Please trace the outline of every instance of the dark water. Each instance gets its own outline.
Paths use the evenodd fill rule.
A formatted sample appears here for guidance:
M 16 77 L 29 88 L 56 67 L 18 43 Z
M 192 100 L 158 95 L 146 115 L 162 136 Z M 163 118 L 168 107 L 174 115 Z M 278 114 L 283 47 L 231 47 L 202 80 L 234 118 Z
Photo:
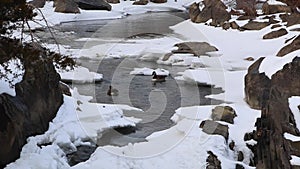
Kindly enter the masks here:
M 142 119 L 142 122 L 138 124 L 134 133 L 125 135 L 115 130 L 106 131 L 96 144 L 101 145 L 106 145 L 108 144 L 121 146 L 126 145 L 130 142 L 144 141 L 144 138 L 156 131 L 160 131 L 171 127 L 173 124 L 170 119 L 177 108 L 185 106 L 219 104 L 221 101 L 206 99 L 205 96 L 213 93 L 220 93 L 222 89 L 216 89 L 210 86 L 200 86 L 197 84 L 186 84 L 182 82 L 177 82 L 174 78 L 177 73 L 187 69 L 184 67 L 175 67 L 162 65 L 158 65 L 154 62 L 150 62 L 142 61 L 137 58 L 127 58 L 125 59 L 80 60 L 76 61 L 83 66 L 88 67 L 91 71 L 95 71 L 103 74 L 104 78 L 102 82 L 98 84 L 75 85 L 81 94 L 90 95 L 94 96 L 93 102 L 103 103 L 126 104 L 142 109 L 144 113 L 133 111 L 126 111 L 125 115 Z M 122 19 L 106 21 L 88 21 L 65 23 L 59 26 L 62 31 L 75 31 L 77 37 L 89 37 L 101 39 L 99 41 L 89 42 L 83 45 L 88 46 L 98 45 L 102 43 L 106 43 L 107 39 L 114 39 L 155 38 L 165 36 L 171 37 L 176 36 L 169 27 L 187 19 L 187 14 L 183 12 L 173 12 L 169 13 L 150 13 L 132 16 Z M 151 80 L 151 76 L 130 75 L 130 71 L 137 67 L 141 68 L 146 67 L 155 69 L 159 67 L 169 70 L 171 75 L 166 78 L 166 82 L 154 84 Z M 119 96 L 111 97 L 106 94 L 110 84 L 119 91 Z M 132 131 L 131 128 L 127 131 Z
M 162 65 L 158 65 L 154 62 L 149 62 L 141 61 L 137 58 L 125 58 L 127 59 L 77 60 L 78 63 L 88 68 L 92 71 L 98 72 L 103 74 L 104 78 L 101 83 L 96 84 L 72 85 L 78 88 L 79 93 L 94 96 L 93 102 L 104 103 L 127 104 L 142 109 L 144 113 L 133 111 L 125 111 L 124 114 L 128 116 L 133 116 L 143 120 L 134 128 L 119 128 L 107 130 L 97 142 L 97 145 L 114 145 L 121 146 L 126 145 L 130 142 L 134 142 L 145 141 L 145 137 L 149 136 L 151 133 L 169 128 L 174 125 L 170 119 L 177 108 L 185 106 L 219 104 L 222 102 L 205 98 L 205 96 L 214 93 L 219 93 L 223 90 L 214 88 L 210 86 L 201 86 L 197 84 L 187 84 L 174 79 L 177 73 L 187 69 L 184 67 L 175 67 Z M 73 48 L 81 48 L 88 45 L 88 47 L 105 43 L 109 40 L 113 40 L 141 38 L 153 38 L 165 36 L 181 38 L 174 34 L 169 27 L 187 19 L 187 14 L 183 12 L 170 12 L 168 13 L 150 13 L 130 16 L 123 19 L 113 20 L 107 20 L 85 21 L 64 23 L 54 28 L 57 35 L 55 40 L 64 45 L 69 45 Z M 169 70 L 171 75 L 166 78 L 166 82 L 154 84 L 151 80 L 151 76 L 130 75 L 130 71 L 137 67 L 162 68 Z M 94 151 L 84 148 L 78 150 L 76 155 L 70 155 L 69 161 L 73 161 L 72 166 L 80 161 L 81 152 L 85 157 Z M 114 97 L 107 96 L 107 91 L 110 84 L 119 90 L 119 95 Z M 49 43 L 51 43 L 50 34 L 46 32 L 36 32 Z M 97 38 L 97 41 L 89 42 L 84 42 L 73 41 L 79 38 Z M 72 34 L 64 32 L 75 31 Z
M 50 32 L 46 29 L 41 31 L 37 30 L 35 33 L 41 40 L 47 43 L 51 43 L 55 44 L 57 42 L 63 45 L 68 45 L 74 48 L 81 48 L 87 45 L 98 45 L 102 43 L 106 43 L 108 39 L 109 40 L 117 40 L 129 38 L 141 34 L 150 33 L 154 34 L 163 35 L 172 34 L 172 30 L 168 28 L 189 18 L 187 12 L 156 12 L 152 13 L 148 13 L 135 15 L 131 15 L 121 19 L 107 20 L 92 20 L 88 21 L 66 22 L 56 26 L 51 29 L 55 36 L 55 41 Z M 74 41 L 79 38 L 98 38 L 103 41 L 98 41 L 94 43 L 89 42 L 88 44 L 84 41 Z
M 173 124 L 170 119 L 177 108 L 185 106 L 202 105 L 220 104 L 221 101 L 204 98 L 207 95 L 221 93 L 221 89 L 214 88 L 210 86 L 206 86 L 195 84 L 188 84 L 174 80 L 175 73 L 185 70 L 185 67 L 175 67 L 163 65 L 158 65 L 153 62 L 147 62 L 132 58 L 128 59 L 104 59 L 100 61 L 82 60 L 78 61 L 84 66 L 97 68 L 98 72 L 102 73 L 104 77 L 103 81 L 99 84 L 81 85 L 76 85 L 80 93 L 90 95 L 94 95 L 95 98 L 93 102 L 105 103 L 126 104 L 142 109 L 144 112 L 129 111 L 125 112 L 125 115 L 143 119 L 143 121 L 137 125 L 137 129 L 135 132 L 125 136 L 114 130 L 105 133 L 102 138 L 98 141 L 98 145 L 105 145 L 109 144 L 123 146 L 121 145 L 126 145 L 130 142 L 144 141 L 144 138 L 156 131 L 160 131 L 171 127 Z M 137 67 L 162 68 L 170 70 L 171 75 L 166 78 L 166 82 L 158 83 L 151 82 L 152 76 L 130 75 L 130 71 Z M 119 90 L 119 95 L 112 97 L 107 95 L 107 91 L 110 85 Z

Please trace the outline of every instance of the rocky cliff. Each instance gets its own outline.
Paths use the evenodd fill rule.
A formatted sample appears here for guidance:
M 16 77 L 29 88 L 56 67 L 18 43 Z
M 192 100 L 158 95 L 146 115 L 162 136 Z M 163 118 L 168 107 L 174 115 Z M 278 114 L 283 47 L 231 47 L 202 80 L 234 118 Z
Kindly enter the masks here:
M 259 73 L 258 69 L 262 59 L 261 59 L 256 62 L 248 69 L 248 73 L 245 78 L 245 90 L 246 100 L 251 107 L 261 109 L 261 117 L 257 119 L 256 124 L 257 129 L 254 132 L 254 138 L 257 142 L 255 155 L 256 167 L 260 169 L 283 169 L 294 168 L 290 163 L 291 155 L 300 155 L 300 150 L 290 141 L 284 138 L 284 133 L 286 132 L 300 137 L 300 133 L 296 126 L 294 117 L 289 107 L 288 98 L 292 96 L 300 96 L 300 57 L 295 57 L 292 62 L 285 65 L 283 69 L 274 74 L 270 80 L 264 73 Z
M 19 158 L 20 152 L 28 137 L 34 135 L 41 134 L 47 130 L 49 123 L 56 115 L 56 113 L 63 102 L 62 92 L 59 87 L 60 76 L 56 72 L 52 61 L 44 57 L 45 53 L 41 49 L 37 49 L 33 46 L 29 46 L 24 53 L 24 58 L 27 55 L 39 55 L 39 59 L 33 60 L 25 59 L 23 64 L 25 69 L 25 73 L 21 82 L 15 85 L 16 96 L 12 96 L 4 93 L 0 95 L 0 117 L 1 121 L 0 126 L 0 144 L 3 145 L 0 150 L 0 168 L 3 168 L 7 164 Z M 2 48 L 1 53 L 6 52 Z

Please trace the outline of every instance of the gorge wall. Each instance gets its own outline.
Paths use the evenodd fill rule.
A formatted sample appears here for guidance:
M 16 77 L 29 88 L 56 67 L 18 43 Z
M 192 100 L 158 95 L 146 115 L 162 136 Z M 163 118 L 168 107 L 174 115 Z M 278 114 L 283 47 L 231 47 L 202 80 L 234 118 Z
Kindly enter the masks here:
M 263 59 L 264 58 L 259 59 L 248 69 L 248 73 L 245 77 L 245 89 L 246 101 L 252 108 L 261 109 L 261 117 L 256 120 L 256 131 L 254 131 L 254 137 L 257 142 L 255 155 L 256 167 L 260 169 L 279 169 L 286 168 L 284 169 L 296 168 L 290 164 L 291 155 L 300 156 L 300 149 L 292 142 L 284 138 L 284 133 L 289 133 L 300 137 L 300 133 L 296 125 L 294 117 L 289 107 L 288 98 L 292 96 L 300 96 L 300 57 L 295 57 L 291 63 L 287 63 L 283 68 L 283 69 L 274 74 L 270 80 L 264 73 L 259 73 L 258 68 Z
M 25 69 L 22 82 L 15 84 L 16 96 L 12 96 L 5 93 L 0 95 L 0 117 L 1 121 L 0 126 L 0 144 L 3 145 L 0 150 L 0 168 L 4 168 L 9 163 L 15 160 L 20 156 L 20 152 L 28 137 L 30 136 L 44 133 L 48 128 L 49 123 L 56 115 L 59 108 L 63 102 L 63 98 L 61 90 L 59 86 L 60 76 L 56 71 L 51 60 L 44 57 L 45 53 L 42 49 L 37 50 L 32 45 L 27 52 L 28 55 L 33 55 L 34 53 L 41 56 L 40 59 L 35 60 L 25 59 L 23 64 Z M 1 48 L 1 53 L 9 55 L 5 49 Z

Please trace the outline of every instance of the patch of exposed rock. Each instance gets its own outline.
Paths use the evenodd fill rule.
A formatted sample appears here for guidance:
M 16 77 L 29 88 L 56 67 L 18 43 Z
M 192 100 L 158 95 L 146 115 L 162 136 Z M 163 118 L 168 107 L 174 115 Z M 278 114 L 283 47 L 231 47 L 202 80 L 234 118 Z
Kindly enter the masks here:
M 221 169 L 221 163 L 220 161 L 215 154 L 212 154 L 214 153 L 210 151 L 206 152 L 208 153 L 208 156 L 206 160 L 207 164 L 206 169 Z
M 214 121 L 210 120 L 204 120 L 206 121 L 202 121 L 199 127 L 202 128 L 202 131 L 208 134 L 216 135 L 220 135 L 224 137 L 227 141 L 228 140 L 229 134 L 228 129 L 228 125 L 224 125 Z
M 277 54 L 277 56 L 283 56 L 287 54 L 300 49 L 300 35 L 298 35 L 292 42 L 285 46 L 281 49 L 280 50 Z
M 266 100 L 268 99 L 269 92 L 271 84 L 271 80 L 264 74 L 266 73 L 259 73 L 259 69 L 260 65 L 264 58 L 260 58 L 249 67 L 247 75 L 245 77 L 245 100 L 251 108 L 257 109 L 261 109 L 262 105 L 264 105 Z
M 230 18 L 231 20 L 231 16 L 228 11 L 227 13 L 227 8 L 223 3 L 222 1 L 218 0 L 204 0 L 203 2 L 205 7 L 204 7 L 202 11 L 200 11 L 199 7 L 199 3 L 194 3 L 190 6 L 189 10 L 189 14 L 192 22 L 199 23 L 207 22 L 210 19 L 212 19 L 211 25 L 215 26 L 222 25 L 223 25 L 224 22 L 229 20 Z
M 148 0 L 139 0 L 137 1 L 136 1 L 132 4 L 135 5 L 145 5 L 149 3 Z
M 223 121 L 233 124 L 234 122 L 234 118 L 237 116 L 235 111 L 232 107 L 228 106 L 216 106 L 212 111 L 211 118 L 215 121 Z
M 75 0 L 76 4 L 77 3 L 79 8 L 87 10 L 104 10 L 111 11 L 112 6 L 104 0 Z
M 34 0 L 27 3 L 32 5 L 36 8 L 43 8 L 46 2 L 46 0 Z
M 166 3 L 168 1 L 166 0 L 150 0 L 151 2 L 156 3 Z
M 80 11 L 76 2 L 73 1 L 75 0 L 55 0 L 54 3 L 55 8 L 55 12 L 68 13 L 80 13 Z
M 120 3 L 120 0 L 106 0 L 106 2 L 114 4 L 116 4 Z
M 219 51 L 218 50 L 216 47 L 210 45 L 209 43 L 205 42 L 183 42 L 181 43 L 175 44 L 176 48 L 177 47 L 179 48 L 175 50 L 172 50 L 172 53 L 188 53 L 192 54 L 196 56 L 207 55 L 206 53 L 209 52 Z
M 281 14 L 280 17 L 281 18 L 283 22 L 287 22 L 286 26 L 288 27 L 293 25 L 300 24 L 300 13 L 293 13 L 291 14 Z
M 282 13 L 290 13 L 292 12 L 291 7 L 284 5 L 271 5 L 267 3 L 264 3 L 263 8 L 262 6 L 263 13 L 267 15 L 271 14 Z
M 281 28 L 281 29 L 274 31 L 271 32 L 266 34 L 266 35 L 263 36 L 263 39 L 272 39 L 280 37 L 285 35 L 289 33 L 285 30 L 287 29 Z
M 256 11 L 255 4 L 256 6 L 256 0 L 236 0 L 237 8 L 238 9 L 240 9 L 244 11 L 245 12 L 244 16 L 248 16 L 249 20 L 251 18 L 255 18 L 257 14 Z
M 260 30 L 270 25 L 272 23 L 268 22 L 263 22 L 253 21 L 249 21 L 249 22 L 240 28 L 243 30 Z

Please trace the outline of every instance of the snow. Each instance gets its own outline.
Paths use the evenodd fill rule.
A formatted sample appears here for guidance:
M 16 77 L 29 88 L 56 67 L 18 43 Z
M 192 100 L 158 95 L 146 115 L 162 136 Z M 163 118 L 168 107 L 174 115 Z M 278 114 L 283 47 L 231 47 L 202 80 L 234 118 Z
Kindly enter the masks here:
M 300 166 L 300 157 L 293 155 L 291 155 L 291 159 L 292 158 L 290 161 L 291 165 L 293 165 Z
M 76 150 L 76 146 L 89 143 L 85 141 L 92 139 L 94 143 L 104 130 L 114 127 L 133 126 L 140 120 L 132 117 L 129 118 L 123 115 L 122 109 L 133 110 L 141 110 L 124 105 L 115 105 L 91 103 L 87 101 L 87 98 L 77 93 L 77 90 L 71 91 L 75 97 L 64 96 L 64 102 L 53 121 L 49 125 L 49 130 L 44 134 L 35 136 L 28 138 L 27 144 L 23 147 L 20 158 L 15 162 L 8 165 L 7 168 L 10 169 L 26 168 L 37 169 L 43 169 L 70 168 L 65 158 L 65 154 L 62 150 L 62 148 L 66 149 L 71 152 Z M 50 143 L 52 144 L 39 147 L 38 144 Z
M 206 163 L 207 151 L 213 151 L 222 162 L 222 168 L 234 168 L 236 163 L 234 160 L 235 155 L 233 151 L 227 149 L 227 144 L 222 136 L 205 134 L 199 126 L 202 120 L 210 119 L 211 110 L 215 107 L 213 106 L 194 106 L 190 107 L 183 107 L 178 109 L 172 118 L 176 125 L 166 130 L 154 133 L 151 136 L 147 137 L 147 142 L 138 143 L 132 144 L 122 147 L 106 146 L 97 148 L 96 152 L 93 155 L 87 162 L 79 164 L 71 168 L 95 168 L 98 166 L 108 167 L 113 169 L 122 168 L 159 168 L 168 164 L 168 168 L 200 168 L 204 168 Z M 254 123 L 259 114 L 259 111 L 253 110 L 246 106 L 239 106 L 229 105 L 234 107 L 237 110 L 238 116 L 235 121 L 236 125 L 230 126 L 230 139 L 233 139 L 236 143 L 236 149 L 244 152 L 245 159 L 248 159 L 251 154 L 250 150 L 246 146 L 240 133 L 251 132 L 255 127 L 246 124 Z M 249 119 L 249 115 L 243 112 L 254 113 Z M 103 158 L 111 163 L 104 163 Z M 244 165 L 246 169 L 251 167 Z M 250 161 L 244 160 L 245 164 Z
M 45 6 L 39 10 L 34 11 L 39 15 L 34 18 L 39 23 L 34 22 L 30 22 L 30 26 L 32 29 L 42 27 L 46 27 L 48 22 L 48 25 L 52 26 L 59 24 L 63 22 L 69 22 L 85 20 L 114 19 L 119 19 L 129 14 L 137 14 L 149 12 L 175 11 L 185 11 L 184 5 L 192 0 L 181 1 L 177 2 L 169 1 L 166 3 L 160 4 L 156 4 L 151 2 L 144 6 L 142 5 L 132 5 L 133 1 L 122 1 L 118 4 L 112 4 L 112 11 L 98 10 L 84 10 L 80 9 L 80 14 L 66 14 L 62 13 L 54 12 L 53 3 L 52 1 L 47 1 Z M 43 15 L 46 19 L 47 17 L 47 22 L 39 22 L 43 19 Z M 43 14 L 42 16 L 41 11 Z
M 144 67 L 145 68 L 134 68 L 134 70 L 129 73 L 132 75 L 139 75 L 152 76 L 152 73 L 155 71 L 157 75 L 164 75 L 168 76 L 169 75 L 169 71 L 164 69 L 159 68 L 155 69 L 148 68 Z
M 8 78 L 5 81 L 5 78 L 0 78 L 0 94 L 5 93 L 10 94 L 8 95 L 14 96 L 16 95 L 15 90 L 15 89 L 14 85 L 22 80 L 22 77 L 24 73 L 24 70 L 22 70 L 16 65 L 22 65 L 19 60 L 11 60 L 6 63 L 7 64 L 7 68 L 13 72 L 5 72 L 4 66 L 0 65 L 0 72 L 5 74 L 4 75 Z M 16 77 L 15 77 L 14 74 L 20 75 Z M 11 81 L 11 83 L 8 82 Z
M 87 68 L 80 66 L 76 67 L 75 66 L 73 70 L 64 71 L 66 70 L 58 70 L 59 75 L 60 74 L 62 81 L 70 82 L 75 83 L 91 83 L 101 81 L 103 77 L 103 75 L 98 73 L 92 72 L 90 72 Z
M 282 2 L 275 0 L 269 0 L 266 2 L 270 5 L 282 5 L 286 6 L 286 4 Z
M 286 139 L 293 141 L 293 142 L 300 141 L 300 136 L 296 136 L 289 133 L 284 133 L 285 140 Z
M 82 57 L 92 59 L 115 58 L 138 57 L 142 60 L 148 61 L 155 60 L 163 56 L 172 49 L 174 44 L 180 41 L 179 39 L 172 37 L 164 36 L 166 37 L 160 37 L 152 39 L 129 39 L 119 40 L 118 42 L 112 41 L 114 42 L 108 42 L 104 44 L 96 45 L 92 45 L 95 40 L 97 41 L 99 39 L 91 39 L 86 43 L 93 46 L 86 45 L 83 49 L 81 49 L 78 57 Z M 83 38 L 79 40 L 84 40 Z
M 300 114 L 298 106 L 300 105 L 300 97 L 298 96 L 292 96 L 294 97 L 290 97 L 289 100 L 289 105 L 290 109 L 292 112 L 293 113 L 296 124 L 296 126 L 298 129 L 299 131 L 300 129 Z
M 205 66 L 201 58 L 196 57 L 192 54 L 173 54 L 166 60 L 162 60 L 165 58 L 163 57 L 162 57 L 158 60 L 157 61 L 158 64 L 172 65 L 175 66 L 183 66 L 200 67 Z M 203 57 L 205 57 L 204 55 Z
M 278 71 L 282 69 L 285 64 L 292 62 L 292 61 L 296 56 L 300 54 L 300 52 L 299 50 L 288 54 L 285 56 L 284 57 L 270 56 L 265 57 L 265 58 L 262 62 L 259 68 L 259 72 L 262 73 L 264 72 L 271 80 L 272 75 L 276 73 Z M 273 66 L 270 66 L 271 65 Z

